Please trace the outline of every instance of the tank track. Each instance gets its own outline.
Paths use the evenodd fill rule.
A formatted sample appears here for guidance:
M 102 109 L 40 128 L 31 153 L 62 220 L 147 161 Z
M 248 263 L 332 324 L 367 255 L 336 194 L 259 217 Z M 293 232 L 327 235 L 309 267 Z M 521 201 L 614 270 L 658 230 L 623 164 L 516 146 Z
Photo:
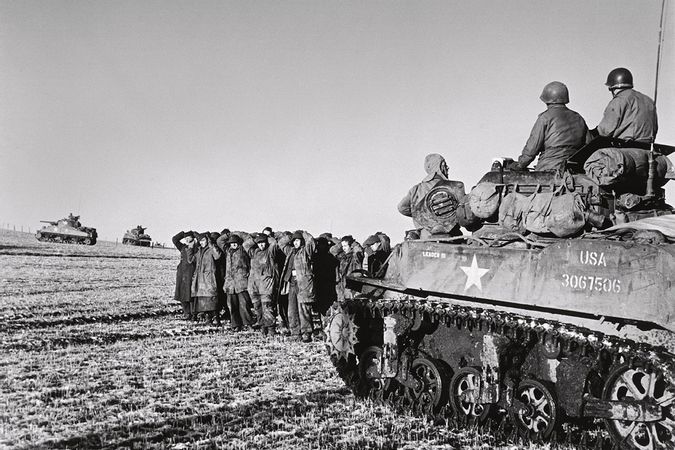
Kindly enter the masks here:
M 594 358 L 610 361 L 611 368 L 610 373 L 618 367 L 641 368 L 646 372 L 663 378 L 668 385 L 675 388 L 675 356 L 662 348 L 620 337 L 608 336 L 593 330 L 562 322 L 481 308 L 452 304 L 440 299 L 436 300 L 409 296 L 393 299 L 376 299 L 364 294 L 340 303 L 337 309 L 354 317 L 357 327 L 368 329 L 368 322 L 393 314 L 399 314 L 411 319 L 420 316 L 432 324 L 452 328 L 462 333 L 478 330 L 494 336 L 502 336 L 520 344 L 553 342 L 561 348 Z M 558 430 L 549 436 L 547 440 L 599 449 L 606 448 L 643 448 L 620 441 L 607 430 L 602 431 L 598 429 L 602 419 L 590 419 L 582 416 L 566 423 L 567 431 Z M 341 359 L 333 353 L 331 359 L 339 375 L 350 389 L 359 397 L 370 396 L 364 391 L 356 354 Z M 515 443 L 542 440 L 542 435 L 528 436 L 518 431 L 516 426 L 504 415 L 501 420 L 489 420 L 487 426 L 498 441 Z M 447 403 L 437 414 L 446 414 L 447 423 L 459 425 L 471 420 L 467 418 L 448 416 L 452 408 Z M 405 406 L 394 393 L 381 400 L 395 407 Z M 664 445 L 653 448 L 675 448 L 675 436 Z M 670 406 L 668 417 L 672 423 L 675 412 L 675 406 Z M 327 348 L 331 354 L 330 337 L 327 341 Z M 603 386 L 609 382 L 605 373 Z M 417 413 L 414 408 L 403 408 Z M 368 332 L 364 330 L 359 334 L 364 335 Z
M 87 245 L 95 245 L 97 240 L 95 237 L 89 236 L 74 236 L 56 233 L 44 232 L 39 232 L 35 235 L 37 240 L 43 242 L 64 243 L 68 244 Z

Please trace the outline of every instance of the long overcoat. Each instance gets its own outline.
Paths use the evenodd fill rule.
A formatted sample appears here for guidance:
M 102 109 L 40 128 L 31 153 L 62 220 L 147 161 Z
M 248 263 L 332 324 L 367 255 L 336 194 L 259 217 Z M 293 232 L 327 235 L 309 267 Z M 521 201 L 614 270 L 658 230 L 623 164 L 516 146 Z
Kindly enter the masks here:
M 175 292 L 174 299 L 180 302 L 189 302 L 191 299 L 191 285 L 195 267 L 195 262 L 189 262 L 190 256 L 195 249 L 180 241 L 188 234 L 182 231 L 172 237 L 172 241 L 181 254 L 181 259 L 177 267 Z
M 210 243 L 205 247 L 201 247 L 190 257 L 195 263 L 195 271 L 193 275 L 191 292 L 193 297 L 213 297 L 217 296 L 216 266 L 216 262 L 221 256 L 223 252 L 215 245 Z

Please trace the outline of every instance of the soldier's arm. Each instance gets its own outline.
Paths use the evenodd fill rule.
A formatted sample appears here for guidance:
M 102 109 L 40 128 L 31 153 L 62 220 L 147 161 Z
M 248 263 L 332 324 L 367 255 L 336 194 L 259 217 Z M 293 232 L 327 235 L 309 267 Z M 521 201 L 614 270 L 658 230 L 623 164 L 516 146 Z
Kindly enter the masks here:
M 597 128 L 598 133 L 602 136 L 614 137 L 613 136 L 619 125 L 621 118 L 621 108 L 618 100 L 615 98 L 608 104 L 604 112 L 603 117 Z
M 216 244 L 220 249 L 225 250 L 226 244 L 227 246 L 226 242 L 229 236 L 227 234 L 223 234 L 217 238 L 216 243 Z
M 315 246 L 315 241 L 312 235 L 305 231 L 303 231 L 302 233 L 305 241 L 305 249 L 308 254 L 311 255 L 315 252 L 316 244 Z
M 408 217 L 412 217 L 411 195 L 409 191 L 399 203 L 398 206 L 398 211 L 403 215 Z
M 187 258 L 188 263 L 192 263 L 195 262 L 196 258 L 195 257 L 197 251 L 197 247 L 192 247 L 194 248 L 189 249 L 188 253 Z
M 244 251 L 250 254 L 251 249 L 255 247 L 255 245 L 256 245 L 252 236 L 250 236 L 243 242 L 242 246 L 244 249 Z
M 181 241 L 185 236 L 187 234 L 183 231 L 181 231 L 171 238 L 174 245 L 178 250 L 182 250 L 185 246 Z
M 217 242 L 212 241 L 211 244 L 212 255 L 214 260 L 216 260 L 220 259 L 223 253 L 221 249 L 216 243 Z
M 531 162 L 535 159 L 537 155 L 543 151 L 544 147 L 546 123 L 541 114 L 534 125 L 530 135 L 522 152 L 515 166 L 516 169 L 526 169 Z

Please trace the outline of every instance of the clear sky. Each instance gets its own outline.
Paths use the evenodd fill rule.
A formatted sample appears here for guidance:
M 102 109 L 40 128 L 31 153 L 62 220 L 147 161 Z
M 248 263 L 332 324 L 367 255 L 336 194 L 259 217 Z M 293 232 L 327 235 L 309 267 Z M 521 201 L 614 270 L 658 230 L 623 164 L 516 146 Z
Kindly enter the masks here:
M 74 211 L 85 225 L 97 227 L 102 239 L 120 239 L 125 230 L 142 223 L 155 240 L 167 242 L 178 229 L 219 230 L 225 227 L 259 232 L 267 224 L 278 230 L 303 228 L 315 233 L 354 234 L 359 240 L 380 229 L 398 241 L 413 222 L 397 213 L 396 206 L 407 190 L 424 176 L 423 159 L 428 152 L 442 153 L 449 162 L 451 178 L 463 180 L 469 189 L 490 167 L 492 156 L 518 156 L 538 114 L 546 108 L 538 98 L 544 84 L 557 79 L 570 88 L 570 108 L 579 112 L 593 129 L 611 97 L 604 84 L 608 71 L 624 65 L 633 71 L 636 89 L 653 97 L 661 0 L 361 1 L 126 1 L 0 0 L 0 221 L 38 228 L 40 220 L 55 220 Z M 657 105 L 660 125 L 657 141 L 675 146 L 675 5 L 669 0 Z M 675 204 L 675 181 L 667 191 Z

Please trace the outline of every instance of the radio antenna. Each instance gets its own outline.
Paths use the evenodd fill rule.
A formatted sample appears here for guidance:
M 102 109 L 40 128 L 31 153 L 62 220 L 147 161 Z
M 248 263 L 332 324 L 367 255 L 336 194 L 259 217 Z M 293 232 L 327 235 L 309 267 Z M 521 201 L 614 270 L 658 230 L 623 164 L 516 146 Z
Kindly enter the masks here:
M 660 62 L 662 54 L 662 46 L 664 38 L 664 25 L 666 4 L 666 0 L 662 0 L 660 23 L 659 37 L 658 42 L 657 61 L 656 66 L 655 85 L 654 90 L 654 104 L 656 105 L 658 89 L 659 72 L 660 66 Z

